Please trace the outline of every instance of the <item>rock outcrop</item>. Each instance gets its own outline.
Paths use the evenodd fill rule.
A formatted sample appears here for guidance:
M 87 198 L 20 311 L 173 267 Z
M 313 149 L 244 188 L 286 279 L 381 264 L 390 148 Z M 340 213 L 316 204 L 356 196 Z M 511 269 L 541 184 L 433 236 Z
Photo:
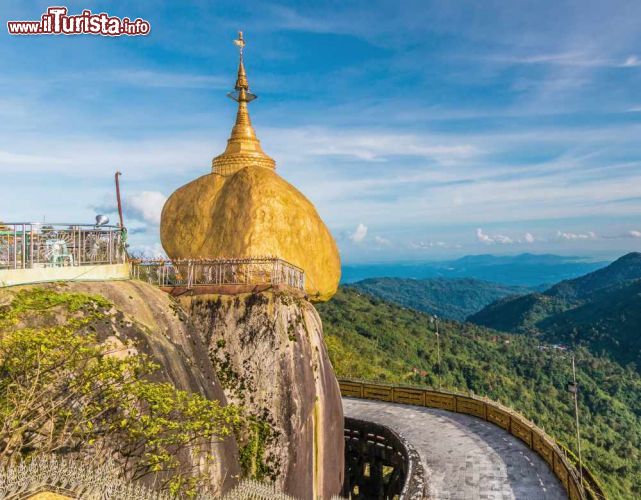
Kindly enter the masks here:
M 339 388 L 324 345 L 320 318 L 311 304 L 302 298 L 287 293 L 264 292 L 237 296 L 201 295 L 181 298 L 208 347 L 209 355 L 229 401 L 243 405 L 259 418 L 270 423 L 274 433 L 265 443 L 265 465 L 283 491 L 302 499 L 328 498 L 340 493 L 344 471 L 343 415 Z
M 306 276 L 305 289 L 313 301 L 326 301 L 336 292 L 340 278 L 340 258 L 335 241 L 311 202 L 297 189 L 282 178 L 274 170 L 253 166 L 242 169 L 227 177 L 214 173 L 202 176 L 176 190 L 168 199 L 163 209 L 161 223 L 161 241 L 168 256 L 173 259 L 197 259 L 250 258 L 276 256 L 303 269 Z

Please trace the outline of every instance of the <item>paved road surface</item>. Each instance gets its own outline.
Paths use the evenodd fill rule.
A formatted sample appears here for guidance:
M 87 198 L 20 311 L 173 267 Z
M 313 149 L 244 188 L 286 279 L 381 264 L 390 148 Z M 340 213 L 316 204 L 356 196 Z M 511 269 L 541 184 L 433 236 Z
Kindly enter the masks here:
M 499 428 L 478 418 L 437 409 L 349 398 L 343 398 L 344 412 L 346 416 L 369 420 L 390 427 L 404 436 L 417 449 L 426 469 L 432 498 L 440 500 L 516 499 L 521 500 L 537 500 L 568 499 L 561 484 L 541 458 L 518 439 Z

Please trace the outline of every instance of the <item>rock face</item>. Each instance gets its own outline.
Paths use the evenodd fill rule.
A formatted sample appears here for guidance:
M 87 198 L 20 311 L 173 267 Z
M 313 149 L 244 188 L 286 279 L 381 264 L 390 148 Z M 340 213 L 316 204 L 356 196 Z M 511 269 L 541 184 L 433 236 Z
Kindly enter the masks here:
M 44 287 L 66 292 L 83 293 L 102 296 L 114 304 L 106 320 L 96 326 L 96 334 L 101 341 L 116 343 L 134 340 L 137 351 L 149 355 L 161 368 L 154 376 L 158 381 L 169 382 L 179 389 L 194 393 L 199 393 L 209 399 L 226 403 L 225 396 L 213 370 L 200 336 L 187 315 L 168 295 L 155 287 L 139 281 L 120 281 L 116 282 L 75 282 L 62 285 L 50 284 Z M 180 456 L 181 461 L 188 468 L 193 468 L 209 476 L 213 490 L 227 491 L 238 482 L 240 471 L 237 445 L 232 436 L 221 441 L 212 441 L 206 452 L 215 456 L 217 460 L 207 462 L 196 456 Z M 13 287 L 0 290 L 0 304 L 11 300 L 11 295 L 26 287 Z M 41 322 L 43 318 L 35 316 L 29 321 Z M 51 327 L 53 316 L 46 319 Z
M 247 106 L 256 96 L 250 93 L 241 52 L 235 91 L 229 95 L 239 103 L 236 120 L 224 152 L 212 160 L 212 173 L 202 176 L 179 188 L 169 197 L 163 208 L 160 229 L 162 245 L 170 259 L 220 259 L 277 257 L 305 270 L 305 289 L 312 301 L 326 301 L 336 292 L 340 278 L 340 258 L 336 243 L 311 202 L 304 195 L 275 172 L 275 161 L 264 153 L 252 125 Z
M 313 301 L 326 301 L 336 292 L 340 278 L 340 259 L 336 243 L 312 204 L 303 194 L 277 174 L 274 170 L 258 166 L 247 166 L 227 177 L 214 173 L 203 176 L 181 187 L 170 196 L 163 209 L 161 221 L 161 241 L 168 256 L 173 259 L 200 258 L 216 259 L 223 258 L 251 258 L 276 256 L 303 269 L 306 275 L 306 291 Z
M 276 433 L 265 444 L 266 466 L 281 487 L 288 493 L 302 499 L 328 498 L 341 492 L 344 470 L 343 416 L 339 388 L 323 342 L 321 321 L 314 307 L 304 299 L 283 293 L 264 292 L 237 296 L 199 295 L 180 299 L 204 337 L 214 367 L 229 401 L 243 405 L 260 418 L 269 422 Z

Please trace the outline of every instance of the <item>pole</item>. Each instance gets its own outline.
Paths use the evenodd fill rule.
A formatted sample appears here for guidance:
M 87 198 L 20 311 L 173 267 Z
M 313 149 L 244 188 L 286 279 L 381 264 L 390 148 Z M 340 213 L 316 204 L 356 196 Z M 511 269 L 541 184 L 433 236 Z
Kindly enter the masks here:
M 119 216 L 121 230 L 122 228 L 123 230 L 124 226 L 122 208 L 120 191 L 119 180 L 119 176 L 123 175 L 118 170 L 115 174 L 115 178 L 116 192 L 118 212 Z
M 441 367 L 440 344 L 439 323 L 439 319 L 437 315 L 432 315 L 431 319 L 435 324 L 435 333 L 437 341 L 437 362 L 438 372 L 437 381 L 439 389 L 441 388 Z
M 576 431 L 577 445 L 579 465 L 579 469 L 580 481 L 581 487 L 583 487 L 583 479 L 582 460 L 581 453 L 580 430 L 579 418 L 578 401 L 578 388 L 576 380 L 575 357 L 572 353 L 572 369 L 573 373 L 574 395 L 575 418 L 576 424 Z
M 441 387 L 442 368 L 441 364 L 440 345 L 439 321 L 437 317 L 436 324 L 437 348 L 437 356 L 439 375 L 438 380 L 439 386 L 439 390 Z

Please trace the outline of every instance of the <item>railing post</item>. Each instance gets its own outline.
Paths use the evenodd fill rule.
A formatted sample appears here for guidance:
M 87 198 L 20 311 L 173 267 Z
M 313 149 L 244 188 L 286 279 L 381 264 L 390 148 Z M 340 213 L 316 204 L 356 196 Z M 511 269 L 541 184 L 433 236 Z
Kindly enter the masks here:
M 108 230 L 108 247 L 109 263 L 112 264 L 113 262 L 113 242 L 114 240 L 113 235 L 113 231 L 112 230 Z
M 33 268 L 34 258 L 33 254 L 34 252 L 34 225 L 30 223 L 30 268 Z
M 82 232 L 80 227 L 76 226 L 75 232 L 77 233 L 76 252 L 76 258 L 75 265 L 80 266 L 82 263 L 81 249 L 82 247 Z
M 17 269 L 17 230 L 15 224 L 13 227 L 13 258 L 14 262 L 13 265 L 14 269 Z
M 26 224 L 22 224 L 22 231 L 21 252 L 22 252 L 21 261 L 22 269 L 25 269 L 26 265 Z

